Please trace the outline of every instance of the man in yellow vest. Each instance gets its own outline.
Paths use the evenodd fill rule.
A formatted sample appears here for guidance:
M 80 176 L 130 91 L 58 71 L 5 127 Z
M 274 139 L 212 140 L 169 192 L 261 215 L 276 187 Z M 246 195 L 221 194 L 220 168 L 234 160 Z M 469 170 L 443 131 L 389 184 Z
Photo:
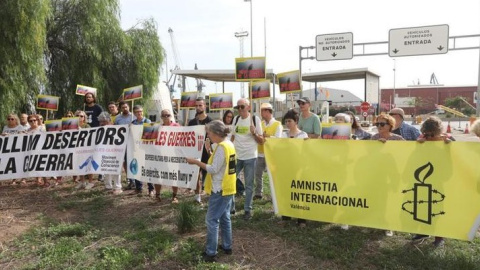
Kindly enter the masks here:
M 263 137 L 266 138 L 273 137 L 280 138 L 282 133 L 283 127 L 280 121 L 275 120 L 273 116 L 273 106 L 269 103 L 262 103 L 260 108 L 261 112 L 262 121 L 261 122 L 263 132 L 264 130 Z M 266 169 L 266 164 L 264 152 L 264 148 L 263 143 L 258 145 L 258 154 L 255 172 L 255 194 L 254 199 L 263 199 L 263 174 Z

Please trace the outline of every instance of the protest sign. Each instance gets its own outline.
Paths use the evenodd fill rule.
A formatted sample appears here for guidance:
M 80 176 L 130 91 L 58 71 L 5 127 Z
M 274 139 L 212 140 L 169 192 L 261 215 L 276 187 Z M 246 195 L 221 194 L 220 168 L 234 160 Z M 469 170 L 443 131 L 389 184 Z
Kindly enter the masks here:
M 39 109 L 57 111 L 58 109 L 59 99 L 60 98 L 56 96 L 42 95 L 38 95 L 37 98 L 36 108 Z
M 270 81 L 268 80 L 261 80 L 259 81 L 254 81 L 250 82 L 250 95 L 251 99 L 261 99 L 270 98 Z
M 210 94 L 209 97 L 209 106 L 210 110 L 215 110 L 232 109 L 233 107 L 233 97 L 232 93 L 222 93 L 218 94 Z
M 298 92 L 302 90 L 300 71 L 299 70 L 295 70 L 295 71 L 286 72 L 277 74 L 278 82 L 280 90 L 280 93 L 283 94 L 289 93 Z
M 124 101 L 128 101 L 137 99 L 141 99 L 143 95 L 143 85 L 140 85 L 128 88 L 127 88 L 123 90 L 123 99 Z
M 80 95 L 84 96 L 85 94 L 90 93 L 94 94 L 96 97 L 96 93 L 97 89 L 92 87 L 81 85 L 77 85 L 76 91 L 76 95 Z
M 236 81 L 244 81 L 259 80 L 266 79 L 266 62 L 265 64 L 266 58 L 264 57 L 253 57 L 249 58 L 235 58 L 236 70 L 235 74 L 236 76 Z

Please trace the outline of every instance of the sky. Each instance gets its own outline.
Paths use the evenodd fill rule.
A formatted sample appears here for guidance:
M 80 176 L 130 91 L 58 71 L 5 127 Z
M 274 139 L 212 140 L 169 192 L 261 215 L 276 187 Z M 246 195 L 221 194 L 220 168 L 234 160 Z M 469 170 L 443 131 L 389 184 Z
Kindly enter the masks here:
M 337 0 L 333 1 L 305 0 L 290 1 L 282 0 L 252 0 L 253 44 L 253 56 L 266 56 L 267 69 L 273 69 L 274 74 L 299 69 L 299 46 L 315 46 L 315 39 L 317 35 L 352 32 L 354 43 L 375 42 L 387 42 L 390 29 L 407 28 L 445 24 L 449 25 L 449 36 L 480 35 L 480 0 L 447 1 L 443 0 L 405 0 L 401 1 L 379 0 Z M 162 67 L 161 81 L 167 81 L 167 71 L 174 68 L 176 63 L 168 29 L 172 28 L 181 69 L 191 70 L 196 63 L 199 69 L 235 69 L 235 58 L 240 57 L 240 41 L 234 36 L 234 32 L 245 31 L 250 32 L 250 3 L 243 0 L 210 0 L 206 1 L 192 0 L 161 1 L 155 0 L 120 0 L 121 16 L 121 24 L 124 29 L 130 28 L 143 19 L 154 18 L 157 24 L 159 37 L 167 55 L 166 65 Z M 346 69 L 367 68 L 380 76 L 380 88 L 394 88 L 402 88 L 414 84 L 426 85 L 430 83 L 430 78 L 433 72 L 439 83 L 448 86 L 477 86 L 479 79 L 479 49 L 450 51 L 446 54 L 398 57 L 392 58 L 387 55 L 371 56 L 356 56 L 349 60 L 322 61 L 310 60 L 302 60 L 302 73 L 321 72 Z M 323 82 L 318 86 L 347 90 L 362 98 L 363 94 L 363 80 L 339 82 Z M 240 97 L 240 83 L 225 83 L 225 92 L 234 92 L 234 101 Z M 222 84 L 204 81 L 206 93 L 222 92 Z M 480 38 L 457 41 L 460 46 L 480 46 Z M 245 58 L 251 56 L 251 41 L 250 36 L 243 41 Z M 195 91 L 195 81 L 190 79 L 187 83 L 187 91 Z M 304 81 L 303 89 L 314 88 L 313 84 Z M 309 56 L 315 56 L 315 50 L 309 50 Z M 178 90 L 173 96 L 180 95 Z

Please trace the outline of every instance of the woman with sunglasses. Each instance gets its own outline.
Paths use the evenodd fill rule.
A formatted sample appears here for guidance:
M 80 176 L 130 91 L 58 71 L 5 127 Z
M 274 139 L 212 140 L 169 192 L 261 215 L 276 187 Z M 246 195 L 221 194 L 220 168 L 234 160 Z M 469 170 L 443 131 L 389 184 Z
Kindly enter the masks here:
M 89 174 L 87 175 L 88 179 L 88 183 L 86 183 L 85 178 L 86 177 L 82 175 L 78 176 L 73 176 L 73 180 L 74 182 L 78 182 L 77 186 L 74 188 L 79 189 L 83 188 L 87 190 L 88 190 L 94 187 L 93 181 L 93 174 Z M 85 112 L 78 109 L 75 113 L 75 117 L 79 117 L 79 125 L 78 123 L 79 129 L 91 128 L 90 127 L 90 126 L 87 122 L 87 116 Z M 79 178 L 79 180 L 76 179 Z
M 443 129 L 443 125 L 441 120 L 437 117 L 431 116 L 425 120 L 422 124 L 420 129 L 421 135 L 418 137 L 417 142 L 422 143 L 429 141 L 444 141 L 445 143 L 449 143 L 456 140 L 448 134 L 442 133 Z M 444 246 L 445 242 L 443 237 L 436 237 L 433 243 L 434 247 L 439 247 Z M 422 241 L 430 236 L 417 233 L 412 239 L 412 241 Z
M 377 117 L 375 125 L 378 129 L 378 133 L 372 136 L 370 140 L 378 140 L 384 143 L 388 140 L 404 140 L 402 136 L 392 133 L 393 128 L 395 125 L 395 120 L 392 116 L 385 114 L 381 114 Z
M 162 125 L 165 126 L 180 126 L 178 123 L 171 121 L 171 117 L 172 117 L 171 113 L 168 109 L 164 109 L 161 113 L 161 118 L 163 122 Z M 162 185 L 158 184 L 154 184 L 155 194 L 156 199 L 160 202 L 161 200 L 161 193 Z M 172 198 L 171 203 L 173 204 L 177 204 L 178 202 L 177 196 L 178 188 L 179 187 L 172 186 Z
M 38 117 L 40 115 L 36 114 L 32 114 L 28 116 L 28 122 L 30 126 L 26 133 L 34 133 L 45 132 L 45 130 L 43 130 L 39 124 Z M 38 186 L 49 187 L 50 185 L 47 179 L 45 178 L 44 177 L 42 181 L 42 177 L 37 177 L 37 184 Z
M 399 135 L 392 133 L 393 128 L 395 125 L 395 119 L 391 116 L 387 114 L 381 114 L 377 117 L 375 125 L 378 129 L 378 133 L 373 135 L 370 140 L 376 140 L 380 141 L 384 143 L 388 140 L 397 140 L 404 141 L 403 137 Z M 393 236 L 393 231 L 389 230 L 385 231 L 386 236 Z
M 20 123 L 18 116 L 15 114 L 9 114 L 7 117 L 7 125 L 3 127 L 3 129 L 1 135 L 4 136 L 11 134 L 15 134 L 22 133 L 24 129 L 19 123 Z

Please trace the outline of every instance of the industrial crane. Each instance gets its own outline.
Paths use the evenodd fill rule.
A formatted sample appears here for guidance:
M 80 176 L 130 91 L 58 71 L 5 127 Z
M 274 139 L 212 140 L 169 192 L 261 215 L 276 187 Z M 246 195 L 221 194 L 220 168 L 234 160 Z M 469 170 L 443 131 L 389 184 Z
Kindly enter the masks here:
M 175 63 L 175 66 L 173 70 L 180 70 L 182 65 L 181 59 L 180 59 L 174 34 L 174 32 L 171 27 L 170 29 L 169 27 L 168 32 L 170 36 L 172 49 Z M 177 75 L 172 73 L 167 83 L 167 85 L 171 93 L 175 92 L 175 84 Z M 184 90 L 186 90 L 187 86 L 182 84 L 186 84 L 186 80 L 180 76 L 179 75 L 179 80 L 178 87 Z M 205 86 L 203 83 L 200 79 L 196 79 L 197 84 L 196 87 L 198 92 L 200 93 L 203 91 L 203 87 Z M 197 64 L 195 64 L 194 70 L 198 70 Z M 172 80 L 173 78 L 173 82 L 170 84 Z

